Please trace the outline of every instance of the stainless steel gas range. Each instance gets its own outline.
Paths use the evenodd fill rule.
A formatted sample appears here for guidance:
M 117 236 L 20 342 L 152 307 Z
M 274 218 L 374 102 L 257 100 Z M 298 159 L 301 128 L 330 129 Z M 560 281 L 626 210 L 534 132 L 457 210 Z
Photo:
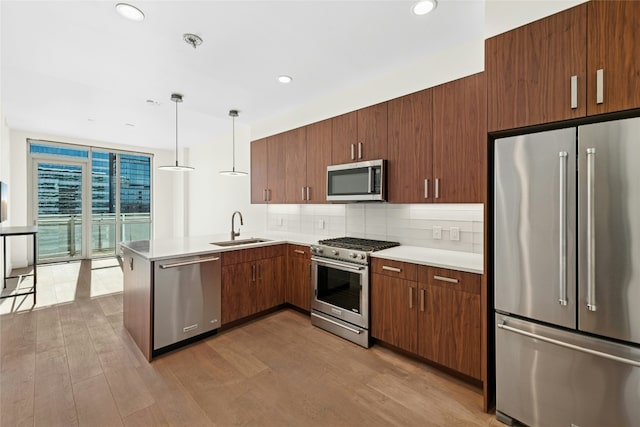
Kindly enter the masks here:
M 311 320 L 312 324 L 353 342 L 366 348 L 370 347 L 369 288 L 369 264 L 371 252 L 398 246 L 398 242 L 392 242 L 344 237 L 332 239 L 321 240 L 318 245 L 311 246 L 312 282 L 313 286 Z

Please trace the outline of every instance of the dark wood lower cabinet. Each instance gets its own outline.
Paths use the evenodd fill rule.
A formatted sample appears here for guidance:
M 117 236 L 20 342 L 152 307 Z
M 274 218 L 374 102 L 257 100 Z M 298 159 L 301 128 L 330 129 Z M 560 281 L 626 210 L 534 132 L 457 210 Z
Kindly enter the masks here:
M 379 274 L 374 260 L 371 284 L 371 333 L 374 338 L 424 358 L 478 380 L 482 380 L 481 365 L 481 328 L 480 275 L 438 268 L 418 266 L 418 280 L 409 280 L 391 276 L 394 274 L 401 275 L 416 265 L 395 262 L 395 272 L 388 270 L 383 274 Z
M 371 283 L 371 335 L 375 338 L 412 353 L 416 353 L 418 349 L 418 336 L 416 332 L 417 318 L 416 301 L 417 285 L 415 281 L 406 280 L 373 273 Z
M 288 245 L 287 252 L 287 276 L 285 294 L 285 299 L 287 303 L 306 311 L 311 311 L 311 277 L 310 254 L 308 246 L 292 245 Z
M 228 252 L 223 254 L 222 280 L 222 325 L 226 324 L 272 308 L 284 303 L 284 268 L 285 264 L 284 245 L 269 247 L 265 247 Z

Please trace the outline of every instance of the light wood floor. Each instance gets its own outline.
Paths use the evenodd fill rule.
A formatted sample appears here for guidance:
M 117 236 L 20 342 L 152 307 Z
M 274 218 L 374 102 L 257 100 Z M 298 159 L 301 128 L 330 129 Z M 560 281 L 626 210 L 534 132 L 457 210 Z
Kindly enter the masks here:
M 95 288 L 95 271 L 79 265 L 75 299 L 30 310 L 22 308 L 0 316 L 0 426 L 42 425 L 47 426 L 211 426 L 447 426 L 500 425 L 492 415 L 481 412 L 482 397 L 479 391 L 432 368 L 377 346 L 367 350 L 311 326 L 308 317 L 291 310 L 283 310 L 173 352 L 147 363 L 123 327 L 121 292 L 93 296 L 89 287 Z M 97 273 L 121 278 L 118 268 L 111 272 Z M 121 282 L 101 287 L 122 287 Z

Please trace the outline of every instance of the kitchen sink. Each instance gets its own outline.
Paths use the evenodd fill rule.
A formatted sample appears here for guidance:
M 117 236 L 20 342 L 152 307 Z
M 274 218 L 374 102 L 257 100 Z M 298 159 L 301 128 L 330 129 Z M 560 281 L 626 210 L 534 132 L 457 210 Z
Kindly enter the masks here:
M 224 247 L 238 246 L 243 245 L 252 244 L 256 243 L 269 242 L 270 240 L 258 238 L 248 238 L 250 239 L 233 240 L 217 242 L 212 242 L 211 244 Z

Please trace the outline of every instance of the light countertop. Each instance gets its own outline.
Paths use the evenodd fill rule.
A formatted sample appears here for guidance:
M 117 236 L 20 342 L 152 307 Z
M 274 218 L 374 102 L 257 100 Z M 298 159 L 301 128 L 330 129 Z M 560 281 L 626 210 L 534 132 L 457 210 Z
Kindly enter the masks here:
M 172 258 L 193 256 L 266 246 L 290 243 L 307 246 L 327 237 L 293 233 L 271 232 L 258 232 L 240 236 L 236 240 L 243 240 L 251 238 L 261 238 L 269 241 L 228 247 L 214 245 L 212 242 L 228 241 L 230 237 L 228 234 L 221 234 L 204 236 L 122 242 L 121 246 L 128 249 L 150 261 L 155 261 Z M 404 245 L 372 253 L 372 257 L 394 260 L 481 274 L 483 273 L 483 258 L 481 254 L 469 253 Z
M 371 253 L 372 257 L 412 263 L 456 270 L 479 274 L 483 274 L 483 256 L 480 254 L 429 248 L 402 245 L 400 246 Z

